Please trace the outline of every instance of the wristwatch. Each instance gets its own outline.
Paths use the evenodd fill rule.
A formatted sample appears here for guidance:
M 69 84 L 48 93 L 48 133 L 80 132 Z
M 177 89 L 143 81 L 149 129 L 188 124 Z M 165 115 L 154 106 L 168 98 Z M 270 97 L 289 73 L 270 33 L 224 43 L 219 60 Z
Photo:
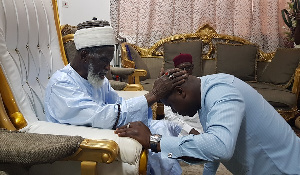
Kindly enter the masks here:
M 150 148 L 152 152 L 158 153 L 157 147 L 160 142 L 162 136 L 158 134 L 153 134 L 155 135 L 150 135 Z

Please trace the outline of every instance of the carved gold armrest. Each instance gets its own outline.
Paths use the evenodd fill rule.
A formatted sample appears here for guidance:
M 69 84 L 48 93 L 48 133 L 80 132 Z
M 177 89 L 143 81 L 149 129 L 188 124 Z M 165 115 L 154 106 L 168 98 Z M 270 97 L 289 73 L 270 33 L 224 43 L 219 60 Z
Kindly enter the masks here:
M 146 70 L 140 69 L 135 69 L 134 73 L 128 76 L 128 83 L 126 87 L 125 86 L 124 91 L 140 91 L 144 89 L 140 82 L 140 76 L 146 76 L 147 72 Z
M 114 161 L 117 157 L 119 153 L 119 149 L 118 145 L 115 141 L 103 139 L 104 140 L 96 140 L 86 139 L 80 144 L 80 148 L 71 156 L 65 159 L 66 160 L 88 161 L 90 161 L 100 163 L 110 163 Z
M 10 89 L 10 87 L 6 80 L 5 76 L 3 73 L 2 69 L 0 69 L 0 89 L 1 97 L 2 95 L 1 102 L 3 99 L 3 104 L 2 102 L 3 108 L 3 112 L 5 112 L 9 118 L 5 119 L 3 118 L 7 118 L 4 115 L 0 116 L 5 122 L 3 127 L 8 129 L 11 130 L 18 130 L 26 126 L 28 124 L 27 123 L 22 114 L 23 113 L 20 113 L 13 95 Z M 5 110 L 4 108 L 4 103 L 6 108 Z M 11 126 L 14 125 L 14 128 Z
M 0 127 L 2 128 L 6 128 L 7 130 L 14 131 L 16 130 L 15 126 L 12 124 L 11 120 L 8 116 L 5 109 L 2 99 L 1 94 L 0 95 Z
M 62 37 L 63 43 L 66 43 L 70 41 L 74 40 L 74 34 L 68 34 Z
M 138 77 L 142 76 L 146 76 L 147 75 L 147 71 L 142 69 L 135 69 L 134 73 L 129 76 L 128 83 L 131 84 L 135 84 L 133 83 L 137 84 L 140 84 L 140 78 Z
M 122 90 L 127 91 L 140 91 L 144 90 L 143 86 L 140 84 L 127 84 L 125 88 Z
M 81 174 L 94 175 L 98 174 L 97 173 L 96 169 L 97 167 L 97 163 L 107 163 L 107 164 L 112 162 L 115 161 L 119 153 L 119 148 L 117 143 L 111 140 L 107 140 L 105 139 L 101 140 L 97 140 L 85 139 L 80 145 L 79 149 L 71 156 L 64 159 L 65 160 L 81 161 Z
M 148 151 L 147 149 L 143 149 L 143 150 L 140 157 L 139 170 L 139 175 L 146 175 L 147 173 L 147 167 L 148 155 Z
M 85 139 L 80 145 L 80 147 L 76 153 L 69 157 L 64 159 L 65 160 L 70 160 L 81 161 L 81 174 L 96 174 L 96 167 L 97 163 L 110 163 L 116 160 L 119 153 L 119 149 L 118 145 L 115 141 L 103 139 L 104 140 L 97 140 Z M 143 150 L 140 157 L 139 172 L 140 175 L 146 175 L 147 169 L 147 156 L 148 152 L 147 150 Z
M 293 87 L 292 88 L 292 92 L 296 94 L 298 99 L 300 88 L 300 66 L 298 67 L 297 68 L 295 72 L 294 79 Z

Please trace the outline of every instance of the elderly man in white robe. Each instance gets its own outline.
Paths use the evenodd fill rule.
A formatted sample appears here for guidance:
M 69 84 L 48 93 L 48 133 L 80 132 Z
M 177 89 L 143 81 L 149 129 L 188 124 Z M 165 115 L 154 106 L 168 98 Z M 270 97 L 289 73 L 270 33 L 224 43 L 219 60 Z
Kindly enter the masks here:
M 56 72 L 52 75 L 46 88 L 45 103 L 45 112 L 48 120 L 55 123 L 62 123 L 76 125 L 81 125 L 99 128 L 109 129 L 113 129 L 134 121 L 141 121 L 159 134 L 171 136 L 176 136 L 181 132 L 181 127 L 171 122 L 165 121 L 156 121 L 152 120 L 152 112 L 150 106 L 157 101 L 171 92 L 172 87 L 176 86 L 183 83 L 187 77 L 186 72 L 179 69 L 174 69 L 170 70 L 156 81 L 152 90 L 146 95 L 125 100 L 116 93 L 105 76 L 110 68 L 110 62 L 112 61 L 114 53 L 115 37 L 113 30 L 108 23 L 100 22 L 96 20 L 82 23 L 78 25 L 78 29 L 75 34 L 74 40 L 77 52 L 72 62 Z M 176 160 L 158 158 L 157 154 L 150 151 L 149 155 L 148 174 L 181 174 L 182 170 L 179 164 Z M 155 155 L 153 159 L 151 155 Z

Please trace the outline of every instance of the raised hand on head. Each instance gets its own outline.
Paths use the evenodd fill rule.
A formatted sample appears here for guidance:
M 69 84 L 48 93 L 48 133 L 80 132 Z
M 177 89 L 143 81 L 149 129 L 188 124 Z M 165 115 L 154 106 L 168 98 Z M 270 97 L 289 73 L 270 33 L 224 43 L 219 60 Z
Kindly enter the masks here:
M 149 106 L 170 94 L 174 88 L 174 87 L 182 85 L 188 77 L 188 75 L 186 72 L 186 71 L 176 68 L 172 69 L 170 69 L 165 71 L 163 75 L 158 78 L 154 83 L 154 85 L 151 91 L 147 94 L 145 96 L 147 100 Z
M 164 74 L 155 81 L 154 84 L 152 91 L 149 93 L 153 93 L 157 100 L 159 100 L 163 98 L 170 93 L 171 93 L 174 88 L 174 87 L 179 86 L 184 83 L 188 76 L 186 72 L 177 68 L 173 69 L 171 69 L 167 70 Z

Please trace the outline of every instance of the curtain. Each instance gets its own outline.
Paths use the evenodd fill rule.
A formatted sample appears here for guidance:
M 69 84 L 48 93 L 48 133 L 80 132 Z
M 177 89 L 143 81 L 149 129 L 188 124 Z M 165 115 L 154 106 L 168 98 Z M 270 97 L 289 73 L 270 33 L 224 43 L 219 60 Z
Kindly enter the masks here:
M 287 7 L 288 0 L 111 0 L 111 23 L 117 34 L 127 39 L 127 42 L 135 44 L 141 47 L 149 47 L 159 40 L 172 35 L 182 33 L 192 33 L 205 24 L 209 24 L 219 33 L 232 35 L 244 38 L 254 43 L 258 44 L 263 51 L 268 52 L 274 51 L 279 47 L 283 47 L 284 32 L 282 28 L 284 25 L 281 15 L 281 10 Z

